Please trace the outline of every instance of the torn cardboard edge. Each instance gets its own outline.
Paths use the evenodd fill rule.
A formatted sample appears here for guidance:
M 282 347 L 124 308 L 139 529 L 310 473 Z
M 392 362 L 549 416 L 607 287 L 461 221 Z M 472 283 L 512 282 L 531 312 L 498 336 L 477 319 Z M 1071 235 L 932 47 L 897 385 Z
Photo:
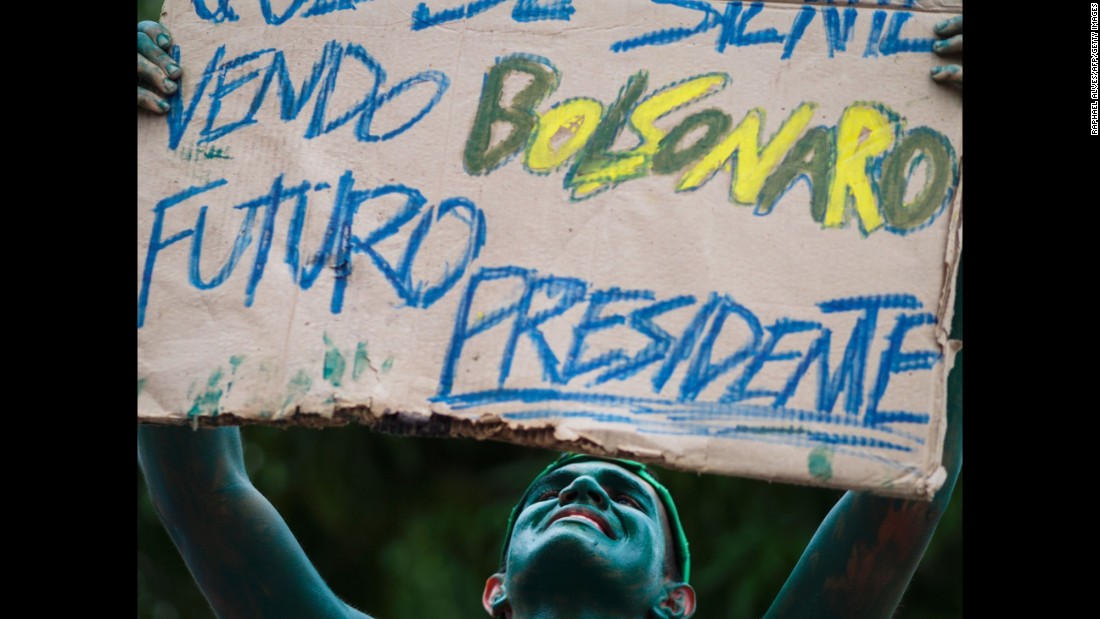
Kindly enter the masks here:
M 805 478 L 782 475 L 764 475 L 751 471 L 728 472 L 702 469 L 658 450 L 626 445 L 620 448 L 608 448 L 590 432 L 557 425 L 551 421 L 535 423 L 508 422 L 497 415 L 486 413 L 475 419 L 456 417 L 432 411 L 426 414 L 387 410 L 379 412 L 366 405 L 337 406 L 331 416 L 320 413 L 301 412 L 300 407 L 278 419 L 268 420 L 238 416 L 227 411 L 214 416 L 138 418 L 139 424 L 201 428 L 261 426 L 285 429 L 293 427 L 323 429 L 357 425 L 382 434 L 420 438 L 468 438 L 480 441 L 489 440 L 551 451 L 570 451 L 601 457 L 629 459 L 690 473 L 723 475 L 813 487 L 826 487 L 841 490 L 853 489 L 850 485 L 819 480 L 811 483 Z M 931 501 L 946 479 L 946 470 L 938 464 L 932 472 L 915 481 L 912 474 L 904 475 L 898 480 L 908 482 L 897 487 L 910 488 L 914 491 L 891 491 L 891 487 L 877 486 L 857 489 L 884 496 Z M 945 366 L 953 366 L 955 351 L 961 348 L 961 343 L 953 341 Z

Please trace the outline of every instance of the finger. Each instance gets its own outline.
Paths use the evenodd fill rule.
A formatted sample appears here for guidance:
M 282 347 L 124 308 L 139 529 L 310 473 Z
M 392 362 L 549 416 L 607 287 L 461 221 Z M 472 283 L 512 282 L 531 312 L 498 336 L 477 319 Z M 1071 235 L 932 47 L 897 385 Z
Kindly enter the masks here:
M 155 88 L 161 92 L 167 95 L 173 94 L 178 88 L 177 84 L 167 76 L 161 68 L 151 62 L 143 56 L 139 54 L 136 59 L 138 64 L 137 71 L 138 77 L 140 81 Z
M 961 54 L 963 50 L 963 35 L 959 34 L 947 39 L 936 41 L 933 45 L 933 51 L 939 55 Z
M 937 82 L 954 84 L 962 86 L 963 80 L 963 71 L 962 66 L 958 65 L 935 66 L 931 71 L 931 78 Z
M 945 20 L 938 23 L 934 26 L 934 31 L 941 36 L 951 36 L 962 32 L 963 17 L 962 15 Z
M 183 72 L 174 62 L 170 56 L 154 44 L 152 39 L 146 33 L 140 32 L 137 35 L 138 39 L 137 44 L 139 55 L 143 56 L 164 70 L 167 76 L 173 79 L 178 79 Z
M 170 50 L 171 42 L 171 36 L 167 28 L 155 21 L 143 21 L 137 24 L 137 31 L 144 33 L 162 49 L 166 51 Z
M 138 94 L 137 103 L 138 107 L 158 114 L 165 114 L 170 108 L 168 102 L 151 91 L 138 86 Z

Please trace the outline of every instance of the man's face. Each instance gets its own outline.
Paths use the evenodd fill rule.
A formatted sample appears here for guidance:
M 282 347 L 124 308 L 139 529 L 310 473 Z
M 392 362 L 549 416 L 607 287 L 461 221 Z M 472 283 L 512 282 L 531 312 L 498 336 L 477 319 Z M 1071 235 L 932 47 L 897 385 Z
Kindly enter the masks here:
M 668 525 L 664 508 L 652 487 L 638 476 L 614 464 L 597 461 L 585 461 L 564 466 L 544 476 L 531 490 L 516 520 L 506 559 L 507 588 L 514 599 L 532 587 L 537 591 L 588 591 L 607 600 L 591 600 L 619 606 L 651 603 L 662 594 L 666 580 Z

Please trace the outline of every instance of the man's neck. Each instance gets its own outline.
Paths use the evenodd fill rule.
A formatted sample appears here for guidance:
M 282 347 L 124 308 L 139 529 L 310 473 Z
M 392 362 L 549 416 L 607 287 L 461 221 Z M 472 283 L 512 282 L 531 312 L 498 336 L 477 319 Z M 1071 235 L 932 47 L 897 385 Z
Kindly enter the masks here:
M 602 606 L 594 606 L 590 603 L 579 604 L 564 600 L 557 600 L 553 601 L 546 601 L 539 606 L 512 608 L 511 619 L 643 619 L 649 616 L 648 611 L 625 611 L 619 608 L 609 608 Z

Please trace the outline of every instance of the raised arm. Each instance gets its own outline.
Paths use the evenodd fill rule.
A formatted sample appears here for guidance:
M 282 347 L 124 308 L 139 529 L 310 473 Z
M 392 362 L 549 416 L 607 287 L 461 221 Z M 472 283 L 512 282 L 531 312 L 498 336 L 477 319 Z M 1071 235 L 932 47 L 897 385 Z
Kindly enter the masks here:
M 143 425 L 138 427 L 138 457 L 155 509 L 207 600 L 219 617 L 265 618 L 368 617 L 339 600 L 324 582 L 277 511 L 252 484 L 245 470 L 240 434 L 237 428 L 200 429 Z M 164 97 L 175 93 L 182 70 L 167 53 L 173 44 L 167 29 L 154 21 L 138 23 L 138 108 L 164 114 L 170 108 Z
M 948 474 L 946 481 L 931 502 L 885 498 L 858 492 L 847 492 L 823 521 L 765 617 L 770 618 L 852 618 L 871 619 L 892 617 L 950 499 L 961 467 L 962 457 L 962 414 L 961 401 L 962 357 L 960 353 L 949 380 L 948 420 L 944 464 Z
M 219 617 L 272 618 L 368 617 L 339 600 L 320 576 L 280 515 L 252 484 L 245 470 L 240 436 L 238 428 L 198 429 L 141 425 L 138 430 L 138 457 L 156 510 L 205 597 Z

